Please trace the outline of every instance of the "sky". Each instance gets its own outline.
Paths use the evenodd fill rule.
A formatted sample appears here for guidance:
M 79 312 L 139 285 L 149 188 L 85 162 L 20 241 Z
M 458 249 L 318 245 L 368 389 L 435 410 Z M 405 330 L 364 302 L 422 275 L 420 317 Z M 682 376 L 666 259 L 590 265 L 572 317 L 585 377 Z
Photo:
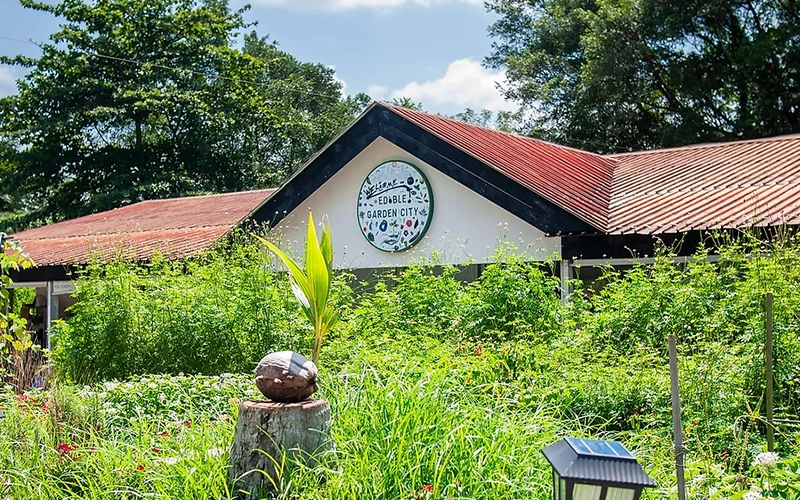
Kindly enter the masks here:
M 341 81 L 347 94 L 365 92 L 378 101 L 406 97 L 421 103 L 426 111 L 452 115 L 465 109 L 515 110 L 517 106 L 504 100 L 497 86 L 505 83 L 503 72 L 484 68 L 482 64 L 492 47 L 486 30 L 497 18 L 486 11 L 482 0 L 250 0 L 251 8 L 244 16 L 247 21 L 257 21 L 257 32 L 277 41 L 280 48 L 304 62 L 320 63 L 335 69 L 336 78 Z M 58 20 L 48 14 L 22 8 L 16 0 L 0 0 L 0 37 L 44 42 L 58 27 Z M 0 55 L 35 55 L 39 52 L 36 46 L 0 38 Z M 22 75 L 19 68 L 0 65 L 0 96 L 15 92 L 14 80 Z M 245 5 L 245 0 L 230 0 L 232 8 Z

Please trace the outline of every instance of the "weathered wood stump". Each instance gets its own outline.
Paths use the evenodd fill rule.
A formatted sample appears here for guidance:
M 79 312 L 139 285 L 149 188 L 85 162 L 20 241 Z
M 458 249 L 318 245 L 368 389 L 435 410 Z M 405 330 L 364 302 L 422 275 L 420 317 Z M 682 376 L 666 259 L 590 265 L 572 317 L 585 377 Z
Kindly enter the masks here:
M 315 455 L 330 448 L 329 432 L 331 423 L 330 407 L 327 401 L 321 398 L 294 403 L 279 403 L 264 401 L 241 401 L 230 458 L 229 479 L 233 491 L 241 498 L 249 498 L 263 491 L 274 490 L 284 471 L 284 465 L 297 458 L 312 466 L 315 462 Z

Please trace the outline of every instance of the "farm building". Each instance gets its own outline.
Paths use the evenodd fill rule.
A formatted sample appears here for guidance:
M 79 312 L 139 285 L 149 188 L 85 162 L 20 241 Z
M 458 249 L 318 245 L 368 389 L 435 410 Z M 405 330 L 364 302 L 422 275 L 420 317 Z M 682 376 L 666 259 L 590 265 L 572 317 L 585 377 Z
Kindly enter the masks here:
M 416 263 L 469 264 L 474 273 L 493 259 L 499 245 L 511 244 L 527 260 L 559 262 L 564 292 L 576 266 L 585 269 L 604 264 L 622 265 L 649 259 L 658 241 L 684 241 L 683 254 L 691 254 L 703 231 L 752 227 L 793 226 L 800 222 L 800 135 L 610 155 L 599 155 L 531 138 L 505 133 L 382 103 L 375 103 L 278 189 L 140 202 L 117 209 L 13 234 L 38 266 L 13 275 L 16 286 L 37 287 L 45 325 L 61 315 L 71 300 L 70 272 L 95 257 L 108 258 L 121 253 L 145 261 L 156 252 L 178 259 L 206 250 L 236 227 L 253 224 L 268 225 L 283 246 L 303 245 L 308 210 L 327 215 L 333 230 L 336 268 L 359 270 L 398 267 Z

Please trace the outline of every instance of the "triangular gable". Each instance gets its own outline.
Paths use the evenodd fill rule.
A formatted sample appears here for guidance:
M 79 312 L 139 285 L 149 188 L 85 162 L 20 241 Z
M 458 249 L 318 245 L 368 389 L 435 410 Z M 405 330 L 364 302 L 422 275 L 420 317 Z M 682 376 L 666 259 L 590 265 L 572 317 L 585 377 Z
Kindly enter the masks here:
M 593 232 L 601 229 L 550 201 L 504 173 L 416 123 L 394 111 L 392 107 L 375 102 L 352 125 L 324 148 L 282 186 L 279 190 L 252 213 L 251 218 L 256 222 L 274 227 L 314 192 L 377 138 L 382 137 L 430 165 L 444 174 L 530 224 L 549 234 L 586 231 Z

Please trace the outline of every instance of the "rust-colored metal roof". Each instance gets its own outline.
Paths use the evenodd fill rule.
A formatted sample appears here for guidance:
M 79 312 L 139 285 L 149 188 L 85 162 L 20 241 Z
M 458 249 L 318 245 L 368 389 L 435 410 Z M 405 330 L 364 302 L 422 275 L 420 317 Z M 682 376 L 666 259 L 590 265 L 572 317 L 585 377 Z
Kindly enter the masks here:
M 10 236 L 20 242 L 25 252 L 37 266 L 44 266 L 88 263 L 92 258 L 109 259 L 118 256 L 140 260 L 146 260 L 158 253 L 170 258 L 184 257 L 209 249 L 215 242 L 243 220 L 273 193 L 275 189 L 146 201 L 108 211 L 28 230 Z
M 785 136 L 602 156 L 527 137 L 505 133 L 421 112 L 384 104 L 389 109 L 499 171 L 535 193 L 607 234 L 656 234 L 743 227 L 800 224 L 800 135 Z
M 507 133 L 405 108 L 383 104 L 389 109 L 493 168 L 557 206 L 601 230 L 607 227 L 609 215 L 608 211 L 615 161 L 606 157 L 524 136 Z
M 691 146 L 607 156 L 618 162 L 614 175 L 607 232 L 611 234 L 655 234 L 742 227 L 800 224 L 800 135 Z

